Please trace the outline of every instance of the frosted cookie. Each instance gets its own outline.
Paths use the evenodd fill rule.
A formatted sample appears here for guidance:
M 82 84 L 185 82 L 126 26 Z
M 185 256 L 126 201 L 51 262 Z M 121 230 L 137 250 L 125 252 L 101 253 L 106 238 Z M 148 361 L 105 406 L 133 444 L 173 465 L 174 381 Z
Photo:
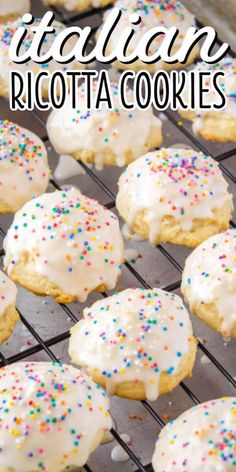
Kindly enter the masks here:
M 43 0 L 44 4 L 59 7 L 63 7 L 69 11 L 81 11 L 85 10 L 89 8 L 101 8 L 106 6 L 115 2 L 115 0 Z
M 10 277 L 19 284 L 37 294 L 52 296 L 57 302 L 66 303 L 78 300 L 82 302 L 86 300 L 89 293 L 95 290 L 113 289 L 121 272 L 121 265 L 123 261 L 123 243 L 117 217 L 111 212 L 97 202 L 83 195 L 77 189 L 72 189 L 67 192 L 63 191 L 45 194 L 25 204 L 23 208 L 17 213 L 4 241 L 4 247 L 6 254 L 4 263 Z
M 224 71 L 227 75 L 222 78 L 218 78 L 218 83 L 222 91 L 226 96 L 227 101 L 226 106 L 223 110 L 208 110 L 204 109 L 198 110 L 178 110 L 182 117 L 191 120 L 193 123 L 193 130 L 195 134 L 200 136 L 207 140 L 221 142 L 236 141 L 236 60 L 228 56 L 219 63 L 211 65 L 201 62 L 195 66 L 195 70 L 210 71 Z M 205 94 L 204 99 L 205 104 L 219 103 L 219 95 L 212 86 L 209 93 Z M 209 78 L 205 78 L 205 83 L 203 83 L 203 87 L 209 87 Z M 184 99 L 188 104 L 188 91 L 186 88 Z
M 119 179 L 119 191 L 117 197 L 117 207 L 119 212 L 132 231 L 153 243 L 168 242 L 194 247 L 212 235 L 228 228 L 232 210 L 232 195 L 228 193 L 228 184 L 224 179 L 216 161 L 210 157 L 189 149 L 162 149 L 145 155 L 130 165 Z
M 226 397 L 201 404 L 188 410 L 175 420 L 171 421 L 161 432 L 157 441 L 155 451 L 152 462 L 154 472 L 234 472 L 236 464 L 236 398 Z
M 7 120 L 0 120 L 0 213 L 8 213 L 15 212 L 21 208 L 24 204 L 33 197 L 45 192 L 49 181 L 49 169 L 47 159 L 47 152 L 43 142 L 40 138 L 30 131 L 23 128 Z
M 180 1 L 176 0 L 116 0 L 115 7 L 122 9 L 122 16 L 112 34 L 106 50 L 108 55 L 115 50 L 119 39 L 125 28 L 130 28 L 131 24 L 129 20 L 130 15 L 137 14 L 142 18 L 141 24 L 133 26 L 135 33 L 127 48 L 126 55 L 132 54 L 136 49 L 138 43 L 149 30 L 153 28 L 162 26 L 167 28 L 178 27 L 179 33 L 172 48 L 172 56 L 178 51 L 189 28 L 196 25 L 194 16 L 188 11 Z M 178 63 L 172 64 L 168 64 L 161 60 L 151 64 L 146 64 L 139 60 L 131 64 L 123 64 L 118 61 L 112 64 L 120 69 L 136 70 L 141 70 L 145 69 L 154 74 L 157 70 L 167 70 L 175 69 L 179 67 L 183 67 L 183 64 Z M 163 38 L 160 34 L 151 43 L 149 49 L 149 55 L 154 55 L 159 49 Z M 192 63 L 199 53 L 199 48 L 197 44 L 190 54 L 185 66 Z M 105 21 L 110 12 L 106 12 L 104 16 Z
M 12 38 L 19 27 L 23 25 L 27 30 L 28 32 L 20 48 L 20 55 L 23 55 L 29 48 L 33 39 L 34 35 L 31 30 L 32 25 L 28 26 L 22 23 L 21 19 L 0 25 L 0 95 L 8 97 L 9 93 L 9 74 L 11 70 L 19 71 L 24 74 L 28 71 L 32 71 L 35 75 L 39 72 L 47 70 L 51 73 L 59 70 L 64 71 L 74 69 L 84 69 L 84 66 L 77 62 L 73 62 L 69 64 L 60 64 L 53 60 L 51 61 L 45 66 L 45 64 L 38 64 L 30 60 L 30 61 L 23 64 L 14 64 L 9 58 L 9 48 Z M 52 25 L 55 30 L 55 32 L 47 36 L 42 45 L 41 50 L 42 55 L 49 51 L 57 35 L 65 29 L 65 26 L 61 23 L 57 21 L 53 21 Z M 71 38 L 67 41 L 63 50 L 65 54 L 72 50 L 76 41 L 75 38 Z M 48 79 L 44 78 L 41 82 L 43 96 L 48 97 Z M 40 19 L 35 19 L 34 26 L 39 23 Z
M 0 271 L 0 344 L 7 340 L 11 334 L 15 325 L 19 318 L 19 316 L 15 306 L 16 305 L 17 289 L 15 285 L 4 273 Z
M 30 0 L 1 0 L 0 3 L 0 23 L 3 23 L 7 21 L 13 20 L 21 16 L 30 11 Z
M 91 109 L 87 111 L 87 103 L 85 91 L 83 85 L 78 88 L 78 95 L 79 109 L 72 109 L 70 96 L 62 109 L 52 111 L 49 117 L 47 125 L 48 134 L 52 144 L 58 153 L 63 154 L 69 154 L 85 163 L 94 163 L 97 169 L 102 169 L 104 165 L 111 165 L 124 166 L 141 156 L 145 152 L 162 144 L 162 124 L 160 120 L 154 116 L 152 109 L 143 110 L 135 109 L 133 111 L 122 109 L 120 105 L 118 90 L 118 85 L 111 82 L 111 86 L 114 109 L 110 112 L 103 103 L 100 110 Z M 127 99 L 132 103 L 133 91 L 128 90 Z M 94 91 L 96 88 L 96 83 L 94 83 Z
M 92 382 L 88 377 L 79 370 L 71 366 L 57 363 L 34 362 L 16 363 L 0 369 L 0 383 L 1 387 L 0 406 L 0 468 L 1 472 L 62 471 L 85 465 L 90 455 L 100 443 L 104 432 L 112 426 L 111 418 L 109 414 L 109 402 L 103 390 Z
M 219 332 L 226 337 L 236 336 L 236 229 L 231 229 L 226 232 L 219 234 L 208 239 L 192 252 L 186 261 L 183 273 L 182 280 L 181 290 L 193 313 L 205 322 L 209 326 Z
M 136 288 L 117 293 L 110 297 L 96 302 L 91 307 L 84 310 L 83 317 L 71 330 L 71 336 L 69 346 L 69 353 L 73 363 L 78 364 L 86 368 L 88 374 L 99 384 L 106 388 L 109 393 L 136 400 L 156 400 L 158 396 L 172 390 L 187 376 L 191 376 L 196 352 L 196 343 L 192 333 L 192 328 L 188 313 L 183 304 L 181 298 L 174 294 L 158 289 L 147 290 Z

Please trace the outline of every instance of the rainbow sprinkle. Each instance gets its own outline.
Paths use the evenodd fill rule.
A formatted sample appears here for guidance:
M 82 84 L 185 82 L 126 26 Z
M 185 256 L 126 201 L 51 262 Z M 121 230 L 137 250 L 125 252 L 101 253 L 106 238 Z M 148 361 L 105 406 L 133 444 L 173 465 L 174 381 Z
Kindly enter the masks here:
M 16 124 L 12 123 L 7 120 L 0 120 L 0 168 L 5 169 L 7 164 L 10 173 L 11 171 L 11 167 L 17 167 L 26 177 L 28 181 L 33 181 L 35 174 L 37 178 L 48 179 L 48 172 L 41 172 L 40 177 L 38 174 L 38 169 L 37 165 L 44 156 L 42 146 L 34 141 L 29 133 Z M 0 186 L 6 183 L 0 179 Z
M 108 400 L 104 392 L 80 371 L 70 366 L 54 363 L 20 363 L 5 367 L 0 370 L 0 436 L 1 440 L 0 457 L 0 464 L 26 471 L 34 470 L 43 471 L 61 470 L 72 465 L 83 465 L 87 458 L 93 437 L 101 429 L 110 428 L 111 424 L 108 409 Z
M 223 398 L 202 404 L 187 411 L 175 420 L 170 422 L 162 431 L 158 439 L 156 446 L 156 451 L 153 457 L 154 471 L 157 464 L 160 472 L 174 471 L 172 472 L 186 472 L 190 470 L 219 470 L 223 471 L 236 469 L 236 428 L 235 424 L 236 416 L 236 398 Z

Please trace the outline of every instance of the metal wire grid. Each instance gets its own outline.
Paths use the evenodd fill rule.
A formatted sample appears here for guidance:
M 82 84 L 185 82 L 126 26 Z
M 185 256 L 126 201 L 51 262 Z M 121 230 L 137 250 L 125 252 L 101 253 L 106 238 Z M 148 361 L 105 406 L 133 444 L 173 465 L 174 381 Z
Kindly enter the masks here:
M 63 332 L 44 341 L 39 334 L 27 320 L 22 312 L 18 310 L 21 321 L 37 342 L 33 347 L 28 348 L 22 352 L 7 357 L 6 358 L 0 350 L 0 366 L 2 366 L 25 359 L 43 350 L 52 361 L 60 362 L 51 348 L 69 338 L 69 331 Z M 130 458 L 137 467 L 137 471 L 150 472 L 153 470 L 151 464 L 144 465 L 141 461 L 128 445 L 124 442 L 115 428 L 110 431 L 114 438 L 122 447 L 127 453 Z M 80 162 L 80 164 L 89 177 L 106 193 L 110 200 L 105 206 L 110 209 L 115 208 L 115 200 L 116 196 L 103 181 L 101 172 L 101 178 L 97 176 L 93 170 L 85 164 Z M 210 351 L 206 347 L 200 339 L 198 339 L 198 348 L 214 365 L 231 385 L 236 389 L 236 380 L 231 375 Z M 84 20 L 95 14 L 101 15 L 104 9 L 100 10 L 95 9 L 77 14 L 69 18 L 61 11 L 53 7 L 56 16 L 67 26 L 79 21 Z M 178 120 L 168 111 L 163 112 L 168 120 L 183 133 L 183 134 L 195 147 L 206 154 L 210 153 L 199 140 L 186 129 L 183 126 L 179 127 Z M 235 185 L 236 183 L 236 177 L 225 167 L 224 162 L 228 159 L 236 154 L 236 147 L 214 157 L 217 160 L 222 171 Z M 159 245 L 157 248 L 171 265 L 178 271 L 181 277 L 182 267 L 178 262 L 163 245 Z M 166 425 L 161 417 L 147 401 L 141 401 L 143 406 L 162 429 Z M 151 288 L 147 282 L 135 268 L 130 263 L 126 261 L 125 266 L 142 286 L 147 289 Z M 195 405 L 201 403 L 197 397 L 183 381 L 180 386 Z M 76 317 L 67 305 L 62 304 L 60 305 L 67 317 L 69 317 L 74 324 L 78 321 Z M 162 288 L 170 292 L 176 290 L 180 287 L 181 282 L 180 278 Z M 45 129 L 45 136 L 42 138 L 45 143 L 48 139 L 45 122 L 37 113 L 33 111 L 33 115 Z M 62 189 L 53 178 L 50 181 L 53 187 L 58 190 Z M 3 239 L 6 234 L 0 223 L 0 235 Z M 87 463 L 83 468 L 88 472 L 93 472 L 90 466 Z M 231 226 L 236 228 L 236 222 L 231 221 Z M 231 50 L 231 56 L 236 57 L 236 53 Z M 4 251 L 0 249 L 0 256 L 4 256 Z M 197 21 L 199 27 L 202 25 Z M 101 294 L 106 297 L 106 293 Z M 218 40 L 219 44 L 222 42 Z

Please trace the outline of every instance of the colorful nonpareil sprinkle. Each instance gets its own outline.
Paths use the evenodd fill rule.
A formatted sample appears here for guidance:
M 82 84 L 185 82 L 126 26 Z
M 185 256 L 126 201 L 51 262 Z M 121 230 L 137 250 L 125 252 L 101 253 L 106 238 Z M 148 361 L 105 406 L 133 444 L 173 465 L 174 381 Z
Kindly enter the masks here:
M 231 114 L 233 110 L 236 115 L 235 105 L 236 95 L 236 59 L 230 56 L 227 56 L 218 63 L 211 64 L 207 64 L 203 62 L 198 63 L 195 68 L 197 70 L 216 72 L 221 71 L 226 74 L 218 79 L 218 84 L 226 96 L 227 98 L 226 108 L 224 109 L 224 113 L 228 110 L 230 106 L 235 108 L 232 108 L 229 114 Z M 217 90 L 211 86 L 211 81 L 208 79 L 206 79 L 206 84 L 208 87 L 210 84 L 210 91 L 208 93 L 208 101 L 212 103 L 214 99 L 211 95 L 217 95 Z
M 165 292 L 160 289 L 147 290 L 141 289 L 128 289 L 104 300 L 96 302 L 91 308 L 87 308 L 84 312 L 84 320 L 79 321 L 72 329 L 69 352 L 73 362 L 97 370 L 104 377 L 107 389 L 113 394 L 117 384 L 127 381 L 135 382 L 136 381 L 143 382 L 147 397 L 151 400 L 157 399 L 160 373 L 165 372 L 170 376 L 175 374 L 177 370 L 182 357 L 188 352 L 191 335 L 191 326 L 188 314 L 180 298 L 174 294 Z
M 139 12 L 139 14 L 146 14 L 144 15 L 153 14 L 159 16 L 162 12 L 166 11 L 167 12 L 174 13 L 179 16 L 179 20 L 184 19 L 184 15 L 185 7 L 180 1 L 176 0 L 148 0 L 148 2 L 144 0 L 131 0 L 130 4 L 133 12 Z M 122 10 L 126 11 L 129 9 L 125 6 Z
M 80 371 L 70 366 L 54 363 L 30 363 L 20 363 L 5 367 L 0 370 L 0 438 L 1 442 L 0 455 L 0 465 L 5 467 L 28 472 L 32 470 L 41 471 L 63 470 L 72 465 L 81 466 L 87 461 L 94 439 L 101 430 L 110 429 L 111 421 L 108 410 L 109 404 L 105 392 Z
M 86 110 L 87 96 L 87 91 L 83 85 L 78 88 L 78 100 L 80 107 L 80 109 L 73 110 L 71 119 L 73 124 L 81 125 L 84 121 L 88 120 L 92 120 L 93 123 L 97 123 L 96 130 L 98 133 L 102 134 L 102 139 L 104 143 L 108 143 L 113 138 L 119 135 L 121 133 L 117 130 L 113 129 L 109 135 L 106 134 L 106 130 L 108 126 L 107 120 L 112 124 L 115 128 L 119 121 L 125 118 L 133 119 L 133 114 L 121 107 L 118 100 L 119 90 L 118 82 L 111 82 L 110 85 L 111 94 L 112 94 L 115 105 L 114 109 L 110 111 L 107 110 L 106 105 L 101 105 L 100 109 L 96 109 Z M 93 98 L 96 96 L 97 86 L 96 80 L 92 85 L 92 94 Z M 104 113 L 104 109 L 106 109 L 107 118 L 103 123 L 101 118 Z M 131 89 L 128 94 L 132 95 Z M 126 93 L 128 90 L 126 88 Z
M 156 448 L 153 458 L 153 467 L 155 472 L 193 472 L 197 470 L 201 470 L 206 471 L 210 470 L 226 472 L 236 470 L 236 398 L 223 398 L 202 404 L 187 411 L 174 421 L 171 421 L 162 431 L 157 441 Z
M 37 64 L 32 61 L 21 64 L 16 66 L 9 58 L 9 48 L 13 37 L 19 27 L 25 27 L 25 24 L 19 19 L 13 22 L 8 22 L 0 26 L 0 56 L 2 59 L 2 66 L 3 70 L 0 71 L 0 75 L 5 81 L 7 78 L 6 73 L 8 76 L 9 70 L 19 68 L 22 72 L 26 72 L 27 70 L 31 70 L 37 73 L 41 71 L 47 69 L 51 70 L 52 66 L 51 63 Z M 59 33 L 64 30 L 64 26 L 56 20 L 53 25 L 55 31 L 49 35 L 45 36 L 41 49 L 41 54 L 44 55 L 50 48 L 54 40 Z M 27 27 L 27 33 L 22 42 L 19 52 L 22 55 L 29 49 L 32 43 L 35 34 L 31 31 L 31 27 Z M 35 24 L 38 25 L 41 19 L 36 19 Z M 55 63 L 53 68 L 56 70 Z M 68 67 L 64 69 L 68 69 Z

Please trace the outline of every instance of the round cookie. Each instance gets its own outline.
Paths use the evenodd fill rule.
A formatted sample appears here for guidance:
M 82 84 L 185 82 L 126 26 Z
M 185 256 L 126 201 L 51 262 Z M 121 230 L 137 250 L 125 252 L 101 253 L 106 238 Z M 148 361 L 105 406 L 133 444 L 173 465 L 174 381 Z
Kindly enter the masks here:
M 69 11 L 81 11 L 85 10 L 89 8 L 99 8 L 106 7 L 106 6 L 115 2 L 115 0 L 43 0 L 44 4 L 59 7 L 63 7 Z
M 19 318 L 19 316 L 15 306 L 16 305 L 17 289 L 15 285 L 4 273 L 0 271 L 0 344 L 7 340 L 11 334 L 15 325 Z
M 209 401 L 192 408 L 184 413 L 175 420 L 171 421 L 161 432 L 158 439 L 152 461 L 154 472 L 232 472 L 235 470 L 236 462 L 236 397 L 226 398 Z
M 109 402 L 103 390 L 92 382 L 86 375 L 74 367 L 57 363 L 35 362 L 14 363 L 0 370 L 1 395 L 0 400 L 0 468 L 1 472 L 63 471 L 82 466 L 86 463 L 89 456 L 100 443 L 104 432 L 112 426 L 111 418 L 109 414 Z
M 13 20 L 17 18 L 30 11 L 30 0 L 2 0 L 0 3 L 0 23 L 3 23 L 7 21 Z
M 0 120 L 0 213 L 8 213 L 15 212 L 21 208 L 24 204 L 33 197 L 45 192 L 49 181 L 49 169 L 47 159 L 47 152 L 43 142 L 40 138 L 30 131 L 23 128 L 18 125 L 7 120 Z
M 9 73 L 13 70 L 25 74 L 28 70 L 32 71 L 35 75 L 40 72 L 46 70 L 51 73 L 55 71 L 64 71 L 74 69 L 84 69 L 84 66 L 77 62 L 73 62 L 69 64 L 60 64 L 53 60 L 51 61 L 45 66 L 45 64 L 38 64 L 30 60 L 30 61 L 23 64 L 17 64 L 12 62 L 9 58 L 9 48 L 13 37 L 18 28 L 22 26 L 22 20 L 18 18 L 18 20 L 0 25 L 0 95 L 7 97 L 9 96 Z M 65 30 L 65 26 L 61 23 L 55 20 L 51 23 L 55 31 L 45 38 L 41 48 L 41 55 L 42 55 L 49 51 L 57 35 L 61 32 Z M 24 26 L 27 30 L 27 34 L 20 48 L 20 54 L 24 55 L 30 46 L 34 36 L 34 34 L 31 30 L 32 25 L 28 26 L 24 24 Z M 47 78 L 44 78 L 41 82 L 41 86 L 40 88 L 44 97 L 48 97 L 49 82 Z M 74 46 L 76 39 L 71 37 L 67 42 L 63 50 L 66 55 Z M 34 25 L 38 25 L 41 19 L 36 19 L 33 24 Z
M 44 194 L 28 203 L 17 213 L 4 241 L 5 257 L 4 263 L 9 276 L 19 284 L 37 294 L 52 296 L 57 302 L 66 303 L 78 300 L 82 302 L 86 300 L 89 293 L 95 290 L 113 289 L 120 274 L 124 255 L 123 242 L 117 218 L 114 214 L 93 200 L 83 195 L 76 189 L 71 190 Z
M 178 51 L 189 28 L 196 25 L 194 16 L 189 12 L 179 0 L 117 0 L 114 6 L 122 10 L 122 15 L 111 36 L 106 49 L 108 55 L 116 49 L 120 37 L 125 29 L 132 26 L 129 20 L 130 15 L 137 14 L 143 19 L 140 24 L 133 26 L 135 33 L 126 51 L 127 56 L 133 53 L 136 49 L 137 45 L 146 33 L 151 29 L 157 27 L 166 27 L 167 29 L 178 26 L 179 34 L 175 41 L 174 45 L 171 50 L 173 55 Z M 159 70 L 171 70 L 184 66 L 180 63 L 168 64 L 161 60 L 157 61 L 152 64 L 146 64 L 138 60 L 131 64 L 126 64 L 116 61 L 113 65 L 122 70 L 148 70 L 151 74 Z M 149 46 L 149 55 L 155 54 L 159 49 L 163 39 L 163 36 L 157 36 Z M 192 63 L 199 54 L 199 47 L 197 44 L 190 54 L 185 66 Z M 109 11 L 104 14 L 104 21 L 108 17 Z
M 47 125 L 48 134 L 52 144 L 58 153 L 63 154 L 69 154 L 85 163 L 94 163 L 97 169 L 102 169 L 104 165 L 111 165 L 124 166 L 141 156 L 145 152 L 162 144 L 162 124 L 160 120 L 154 116 L 152 109 L 143 110 L 135 109 L 131 111 L 120 108 L 120 104 L 117 83 L 111 83 L 111 87 L 114 109 L 110 112 L 103 103 L 102 108 L 98 110 L 92 109 L 87 111 L 86 96 L 85 90 L 83 85 L 78 88 L 78 97 L 79 109 L 72 109 L 70 96 L 62 109 L 52 111 L 49 117 Z M 129 101 L 132 102 L 133 94 L 132 90 L 128 90 L 127 96 Z M 96 83 L 94 83 L 94 92 L 96 88 Z
M 218 72 L 216 71 L 224 71 L 226 75 L 218 80 L 218 83 L 222 91 L 226 96 L 226 107 L 222 110 L 209 110 L 205 109 L 197 110 L 179 110 L 179 112 L 183 118 L 191 120 L 193 123 L 193 130 L 195 134 L 200 136 L 207 140 L 221 142 L 236 141 L 236 59 L 229 56 L 227 56 L 219 63 L 210 65 L 203 62 L 198 63 L 195 67 L 195 70 Z M 204 103 L 207 104 L 211 104 L 216 102 L 219 96 L 214 87 L 211 87 L 210 92 L 205 94 Z M 184 98 L 185 102 L 188 102 L 188 89 L 185 90 Z M 209 87 L 209 77 L 206 77 L 204 86 Z
M 236 229 L 231 229 L 226 232 L 219 234 L 208 239 L 192 252 L 186 261 L 182 277 L 182 281 L 181 290 L 193 313 L 205 322 L 206 324 L 226 337 L 236 337 Z
M 183 304 L 181 298 L 174 294 L 156 288 L 148 290 L 136 288 L 123 291 L 103 300 L 95 302 L 90 308 L 86 308 L 83 313 L 84 318 L 77 323 L 71 330 L 71 336 L 69 346 L 69 354 L 73 363 L 83 366 L 95 382 L 105 387 L 109 393 L 136 400 L 156 400 L 158 396 L 173 390 L 184 378 L 191 375 L 196 353 L 196 343 L 192 333 L 192 328 L 188 313 Z
M 132 231 L 144 238 L 149 239 L 151 243 L 156 244 L 167 242 L 193 247 L 198 245 L 210 236 L 228 228 L 232 210 L 232 195 L 228 193 L 228 184 L 224 179 L 216 161 L 210 157 L 189 149 L 174 149 L 162 149 L 145 155 L 136 161 L 130 164 L 119 180 L 119 191 L 117 197 L 117 207 L 119 212 Z

